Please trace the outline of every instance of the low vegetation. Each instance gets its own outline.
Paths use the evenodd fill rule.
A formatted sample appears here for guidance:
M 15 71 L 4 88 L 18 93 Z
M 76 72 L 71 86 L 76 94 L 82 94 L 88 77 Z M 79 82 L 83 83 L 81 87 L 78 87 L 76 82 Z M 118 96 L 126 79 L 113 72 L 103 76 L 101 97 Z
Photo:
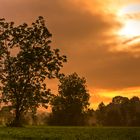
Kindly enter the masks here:
M 140 128 L 129 128 L 125 127 L 123 128 L 117 127 L 115 128 L 111 127 L 107 128 L 93 127 L 50 127 L 40 126 L 36 127 L 30 126 L 31 127 L 15 128 L 0 127 L 0 139 L 3 140 L 30 140 L 28 139 L 33 140 L 139 140 L 140 138 Z

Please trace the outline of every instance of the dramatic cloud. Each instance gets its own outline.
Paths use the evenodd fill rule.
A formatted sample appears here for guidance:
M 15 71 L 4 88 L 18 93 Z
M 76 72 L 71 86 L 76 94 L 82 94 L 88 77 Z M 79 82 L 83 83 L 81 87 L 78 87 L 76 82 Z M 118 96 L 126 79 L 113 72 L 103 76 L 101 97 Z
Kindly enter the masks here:
M 82 76 L 86 77 L 88 84 L 90 88 L 107 89 L 120 89 L 130 87 L 134 87 L 139 86 L 140 80 L 140 73 L 139 75 L 140 67 L 140 54 L 138 41 L 136 45 L 127 44 L 133 40 L 123 40 L 118 37 L 118 32 L 123 25 L 118 18 L 116 13 L 122 7 L 128 4 L 139 2 L 139 0 L 131 1 L 133 0 L 124 0 L 123 2 L 111 0 L 102 1 L 100 0 L 54 0 L 19 0 L 0 0 L 1 3 L 0 8 L 0 16 L 5 18 L 9 21 L 15 21 L 17 24 L 25 22 L 31 23 L 40 15 L 45 17 L 47 25 L 49 29 L 53 35 L 53 41 L 52 46 L 61 49 L 61 52 L 68 56 L 68 62 L 63 69 L 66 74 L 76 72 Z M 96 95 L 96 99 L 101 98 Z M 107 101 L 109 101 L 108 97 L 105 97 Z M 53 82 L 50 86 L 54 87 Z

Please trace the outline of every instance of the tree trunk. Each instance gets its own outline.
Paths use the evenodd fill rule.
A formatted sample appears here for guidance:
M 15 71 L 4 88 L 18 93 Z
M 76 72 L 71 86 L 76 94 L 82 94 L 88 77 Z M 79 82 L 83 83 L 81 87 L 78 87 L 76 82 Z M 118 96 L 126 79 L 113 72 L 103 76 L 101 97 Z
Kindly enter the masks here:
M 15 127 L 21 127 L 22 125 L 21 118 L 21 114 L 19 110 L 16 110 L 16 114 L 14 115 L 16 115 L 14 120 L 13 125 L 15 125 Z
M 8 125 L 11 127 L 22 127 L 21 113 L 22 112 L 20 112 L 18 107 L 16 107 L 15 116 L 14 120 Z

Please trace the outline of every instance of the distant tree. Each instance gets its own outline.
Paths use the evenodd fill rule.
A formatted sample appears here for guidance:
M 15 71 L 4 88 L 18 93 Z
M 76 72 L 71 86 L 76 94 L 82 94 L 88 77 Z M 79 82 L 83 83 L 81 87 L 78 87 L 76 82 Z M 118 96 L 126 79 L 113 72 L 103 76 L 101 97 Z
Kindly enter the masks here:
M 54 96 L 54 98 L 51 105 L 52 105 L 52 113 L 50 116 L 50 124 L 53 125 L 84 125 L 85 112 L 87 111 L 89 104 L 89 94 L 86 85 L 86 81 L 84 77 L 80 78 L 77 73 L 73 73 L 73 74 L 66 76 L 60 79 L 60 83 L 58 89 L 58 95 Z
M 129 101 L 130 100 L 126 97 L 119 96 L 115 96 L 112 100 L 113 105 L 114 104 L 118 104 L 117 105 L 123 104 Z
M 122 116 L 119 105 L 114 104 L 110 103 L 111 104 L 107 105 L 106 110 L 105 120 L 104 124 L 107 126 L 122 126 L 124 122 L 123 121 L 123 117 L 125 116 Z
M 3 106 L 0 111 L 0 124 L 5 125 L 9 123 L 9 121 L 10 123 L 13 118 L 13 114 L 11 106 Z
M 96 126 L 97 125 L 96 112 L 92 109 L 88 109 L 85 114 L 85 125 L 92 126 Z
M 97 120 L 98 124 L 105 126 L 140 126 L 140 99 L 137 97 L 133 97 L 130 99 L 126 98 L 128 97 L 117 96 L 112 99 L 112 102 L 105 106 L 103 103 L 101 103 L 96 111 Z
M 98 106 L 97 110 L 96 111 L 97 121 L 98 125 L 105 125 L 105 121 L 106 117 L 105 118 L 106 112 L 105 108 L 106 110 L 105 106 L 106 107 L 104 103 L 102 101 Z
M 129 112 L 130 120 L 128 125 L 131 126 L 140 126 L 140 101 L 139 97 L 134 96 L 134 97 L 131 98 L 129 102 L 130 103 L 129 108 Z
M 21 116 L 26 112 L 30 111 L 34 114 L 36 113 L 36 109 L 40 106 L 47 108 L 48 101 L 51 95 L 50 90 L 46 88 L 46 84 L 44 82 L 45 78 L 49 78 L 61 77 L 60 70 L 63 65 L 63 62 L 66 62 L 66 56 L 61 56 L 58 49 L 51 49 L 49 44 L 51 43 L 50 39 L 51 35 L 46 26 L 43 17 L 40 16 L 30 27 L 25 23 L 21 25 L 15 27 L 13 22 L 9 23 L 2 19 L 0 21 L 0 45 L 1 49 L 0 54 L 0 83 L 2 94 L 1 102 L 11 105 L 15 115 L 15 117 L 11 125 L 16 126 L 21 126 Z

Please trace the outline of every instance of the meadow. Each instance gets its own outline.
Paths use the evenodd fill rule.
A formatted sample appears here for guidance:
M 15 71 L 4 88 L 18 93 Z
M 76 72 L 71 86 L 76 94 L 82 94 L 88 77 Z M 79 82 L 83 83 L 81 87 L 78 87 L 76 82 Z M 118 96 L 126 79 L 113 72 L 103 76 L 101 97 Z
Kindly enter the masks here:
M 16 128 L 0 127 L 0 140 L 140 140 L 140 128 L 119 127 L 58 127 L 40 126 L 25 126 L 27 127 L 20 128 Z

